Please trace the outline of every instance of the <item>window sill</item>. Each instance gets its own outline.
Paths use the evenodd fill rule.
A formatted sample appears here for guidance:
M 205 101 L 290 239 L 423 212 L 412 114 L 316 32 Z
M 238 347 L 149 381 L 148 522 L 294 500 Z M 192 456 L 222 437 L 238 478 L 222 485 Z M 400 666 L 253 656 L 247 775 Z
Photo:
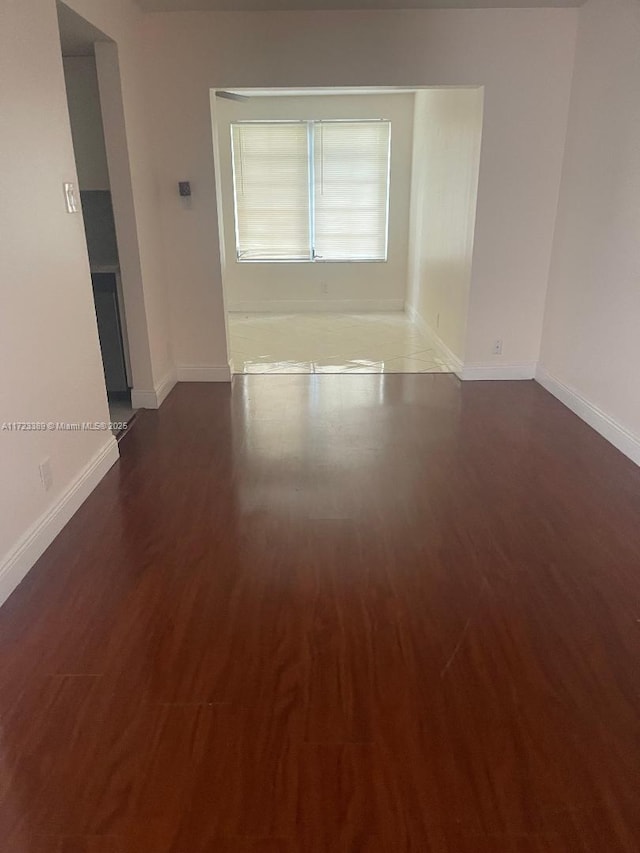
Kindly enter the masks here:
M 355 264 L 375 264 L 388 263 L 388 258 L 380 259 L 280 259 L 242 259 L 236 258 L 236 264 Z

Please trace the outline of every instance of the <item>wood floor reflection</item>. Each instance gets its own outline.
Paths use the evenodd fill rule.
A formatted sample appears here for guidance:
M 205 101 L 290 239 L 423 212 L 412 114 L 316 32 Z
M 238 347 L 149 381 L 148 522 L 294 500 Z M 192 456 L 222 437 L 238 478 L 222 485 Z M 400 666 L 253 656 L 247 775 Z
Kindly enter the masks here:
M 121 459 L 0 611 L 0 844 L 2 853 L 555 853 L 636 853 L 640 848 L 639 693 L 640 611 L 640 471 L 535 383 L 465 383 L 449 375 L 309 376 L 239 376 L 229 385 L 178 385 L 159 412 L 142 412 L 120 445 Z

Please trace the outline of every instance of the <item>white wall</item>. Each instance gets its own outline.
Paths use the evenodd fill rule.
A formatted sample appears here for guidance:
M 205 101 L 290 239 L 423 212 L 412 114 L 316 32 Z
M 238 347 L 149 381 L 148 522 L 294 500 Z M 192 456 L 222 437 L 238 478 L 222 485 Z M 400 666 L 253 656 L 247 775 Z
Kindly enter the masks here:
M 315 96 L 253 97 L 244 103 L 214 98 L 220 157 L 220 178 L 225 250 L 223 275 L 227 310 L 283 311 L 296 310 L 403 310 L 406 289 L 413 120 L 413 94 L 408 94 Z M 235 258 L 234 213 L 230 134 L 230 122 L 239 120 L 312 119 L 318 120 L 336 118 L 366 119 L 383 118 L 391 120 L 391 148 L 388 259 L 386 263 L 330 263 L 241 264 Z
M 81 190 L 109 190 L 109 179 L 95 58 L 94 56 L 73 56 L 63 58 L 63 64 L 71 128 L 79 186 Z
M 541 355 L 542 381 L 640 463 L 640 390 L 637 370 L 640 363 L 640 6 L 637 0 L 590 0 L 580 11 L 579 36 L 562 185 L 550 278 Z
M 77 180 L 67 106 L 55 1 L 51 0 L 22 0 L 0 6 L 0 192 L 3 202 L 0 208 L 0 424 L 7 421 L 66 422 L 109 421 L 82 218 L 65 213 L 62 182 Z M 0 601 L 9 592 L 117 457 L 117 447 L 109 431 L 59 432 L 49 430 L 12 432 L 0 429 Z M 140 320 L 151 327 L 147 357 L 149 384 L 170 366 L 163 288 L 161 248 L 153 219 L 156 209 L 144 130 L 136 119 L 137 48 L 136 35 L 139 12 L 126 0 L 74 0 L 73 6 L 91 16 L 91 22 L 118 40 L 122 62 L 124 96 L 128 106 L 129 134 L 138 234 L 143 252 L 144 290 Z M 51 463 L 53 487 L 45 492 L 40 481 L 38 466 L 47 457 Z
M 489 10 L 286 13 L 159 13 L 145 16 L 144 25 L 149 101 L 156 141 L 153 151 L 159 181 L 165 245 L 172 247 L 165 261 L 170 278 L 173 339 L 178 364 L 226 365 L 226 354 L 209 106 L 209 88 L 321 86 L 485 86 L 484 128 L 466 358 L 473 363 L 492 362 L 491 349 L 495 338 L 504 338 L 504 357 L 497 362 L 534 363 L 538 355 L 565 136 L 577 18 L 577 9 L 493 9 Z M 179 179 L 191 179 L 194 192 L 190 209 L 181 204 L 175 184 Z
M 464 359 L 471 276 L 482 129 L 483 92 L 481 88 L 469 89 L 448 89 L 418 91 L 415 100 L 414 135 L 411 204 L 411 224 L 407 305 L 409 312 L 430 329 L 461 363 Z
M 64 212 L 62 182 L 77 179 L 69 126 L 55 4 L 24 0 L 20 3 L 2 4 L 0 62 L 0 159 L 0 234 L 0 261 L 2 280 L 0 319 L 0 421 L 109 421 L 82 219 Z M 0 432 L 1 497 L 0 522 L 0 576 L 11 551 L 34 523 L 50 508 L 93 457 L 113 440 L 107 432 Z M 38 464 L 50 457 L 54 486 L 45 494 L 40 481 Z M 4 584 L 0 577 L 0 597 Z

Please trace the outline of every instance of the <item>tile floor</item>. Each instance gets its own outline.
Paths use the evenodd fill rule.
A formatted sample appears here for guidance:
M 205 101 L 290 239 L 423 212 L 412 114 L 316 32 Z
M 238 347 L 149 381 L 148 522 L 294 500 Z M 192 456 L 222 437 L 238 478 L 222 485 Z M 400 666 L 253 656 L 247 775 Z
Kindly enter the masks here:
M 278 315 L 274 314 L 233 312 L 228 315 L 232 373 L 412 373 L 451 372 L 445 357 L 403 312 L 354 314 L 320 313 Z

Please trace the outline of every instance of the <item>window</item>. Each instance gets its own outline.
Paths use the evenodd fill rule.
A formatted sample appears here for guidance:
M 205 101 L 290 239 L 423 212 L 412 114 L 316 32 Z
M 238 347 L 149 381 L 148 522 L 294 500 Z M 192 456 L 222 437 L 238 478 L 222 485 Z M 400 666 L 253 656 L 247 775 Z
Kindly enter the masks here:
M 390 137 L 389 121 L 366 121 L 242 122 L 232 124 L 232 143 L 237 260 L 244 261 L 383 261 L 387 257 Z
M 232 125 L 237 260 L 307 260 L 310 254 L 308 132 L 304 123 L 248 123 Z

